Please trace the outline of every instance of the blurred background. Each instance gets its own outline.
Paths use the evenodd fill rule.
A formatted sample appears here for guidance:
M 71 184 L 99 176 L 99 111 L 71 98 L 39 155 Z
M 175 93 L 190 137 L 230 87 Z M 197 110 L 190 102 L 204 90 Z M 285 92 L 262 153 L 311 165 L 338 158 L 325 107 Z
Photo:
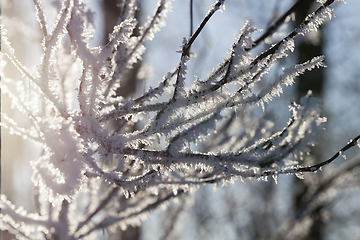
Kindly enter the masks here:
M 300 180 L 294 176 L 280 176 L 277 184 L 272 180 L 265 182 L 255 180 L 244 183 L 239 180 L 227 186 L 205 186 L 178 204 L 169 205 L 166 211 L 154 212 L 140 228 L 133 228 L 126 233 L 120 233 L 112 239 L 139 239 L 143 240 L 164 239 L 316 239 L 360 239 L 360 196 L 359 192 L 360 154 L 359 148 L 353 148 L 346 153 L 346 159 L 341 157 L 318 173 L 305 174 L 304 179 Z M 307 72 L 296 80 L 296 84 L 290 87 L 285 87 L 284 94 L 267 105 L 265 109 L 267 115 L 275 124 L 274 131 L 279 131 L 286 123 L 290 114 L 287 108 L 291 101 L 297 101 L 310 90 L 323 102 L 323 116 L 327 117 L 326 129 L 319 137 L 319 143 L 305 159 L 304 165 L 313 164 L 328 159 L 344 146 L 350 139 L 360 134 L 360 17 L 358 13 L 360 2 L 355 0 L 347 0 L 346 4 L 339 2 L 332 4 L 336 17 L 329 21 L 317 32 L 296 41 L 296 49 L 290 57 L 281 61 L 265 78 L 265 82 L 281 73 L 281 68 L 304 62 L 318 55 L 325 55 L 325 61 L 328 67 Z M 225 10 L 214 15 L 193 46 L 192 50 L 196 56 L 189 61 L 188 76 L 189 83 L 193 80 L 195 75 L 202 79 L 223 60 L 246 20 L 250 20 L 252 26 L 265 31 L 271 23 L 287 11 L 297 1 L 289 0 L 233 0 L 225 2 Z M 166 24 L 152 42 L 147 42 L 147 52 L 142 61 L 135 66 L 127 85 L 116 94 L 125 96 L 142 94 L 149 86 L 155 87 L 162 77 L 177 67 L 180 57 L 179 51 L 184 37 L 188 38 L 190 34 L 190 5 L 192 1 L 193 17 L 193 26 L 195 30 L 215 0 L 173 0 L 173 11 L 167 13 Z M 23 206 L 29 213 L 34 209 L 30 161 L 38 157 L 40 149 L 28 142 L 8 133 L 7 129 L 2 129 L 1 142 L 2 157 L 1 161 L 1 191 L 17 206 Z M 7 26 L 9 38 L 15 48 L 18 59 L 25 65 L 33 67 L 39 64 L 41 51 L 39 29 L 35 16 L 33 2 L 29 0 L 3 0 L 2 13 L 4 15 L 3 24 Z M 104 45 L 117 20 L 118 9 L 116 5 L 124 0 L 89 0 L 89 6 L 95 14 L 95 30 L 92 46 Z M 304 0 L 290 20 L 280 28 L 276 34 L 250 52 L 255 56 L 290 32 L 313 10 L 320 5 L 314 0 Z M 139 0 L 140 8 L 137 14 L 141 26 L 156 9 L 157 0 Z M 25 117 L 10 108 L 9 99 L 2 95 L 1 100 L 1 109 L 16 120 L 21 125 L 26 127 L 28 123 Z M 170 236 L 162 231 L 170 220 L 178 223 L 178 227 Z M 8 67 L 6 74 L 15 78 L 21 77 L 17 70 Z M 55 1 L 44 1 L 44 5 L 49 7 Z M 48 19 L 52 19 L 54 12 L 48 11 Z M 254 40 L 262 33 L 253 34 Z

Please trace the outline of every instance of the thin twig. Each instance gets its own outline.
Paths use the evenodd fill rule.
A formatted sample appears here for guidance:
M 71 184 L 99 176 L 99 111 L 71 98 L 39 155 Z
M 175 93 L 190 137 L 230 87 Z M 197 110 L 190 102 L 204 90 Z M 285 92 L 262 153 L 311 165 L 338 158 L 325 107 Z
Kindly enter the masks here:
M 356 142 L 360 139 L 360 135 L 359 135 L 352 140 L 340 150 L 330 158 L 327 160 L 317 164 L 311 166 L 299 168 L 298 171 L 299 172 L 313 172 L 318 170 L 323 166 L 328 164 L 332 162 L 346 151 L 352 147 L 357 145 L 358 143 Z
M 263 35 L 262 35 L 252 44 L 252 49 L 253 48 L 257 46 L 269 36 L 273 34 L 281 25 L 286 19 L 287 17 L 295 11 L 304 0 L 298 0 L 292 7 L 277 20 L 273 23 L 270 26 Z M 244 50 L 249 51 L 251 48 L 247 48 Z
M 195 33 L 192 35 L 191 36 L 187 43 L 187 44 L 184 45 L 183 50 L 183 55 L 188 55 L 189 57 L 190 49 L 193 43 L 199 35 L 207 23 L 216 11 L 219 10 L 220 6 L 224 4 L 225 0 L 218 0 L 214 5 L 212 9 L 206 16 L 203 20 L 200 25 L 197 29 Z
M 190 35 L 188 36 L 192 36 L 193 32 L 193 0 L 190 0 Z

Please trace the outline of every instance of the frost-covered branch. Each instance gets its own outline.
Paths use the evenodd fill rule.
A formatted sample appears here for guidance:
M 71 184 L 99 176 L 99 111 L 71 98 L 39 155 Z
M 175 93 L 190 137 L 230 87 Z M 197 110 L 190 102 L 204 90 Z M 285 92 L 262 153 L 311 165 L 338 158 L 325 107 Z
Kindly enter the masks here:
M 267 82 L 265 77 L 276 63 L 289 56 L 296 46 L 294 39 L 318 28 L 333 11 L 329 6 L 335 1 L 326 1 L 287 36 L 260 54 L 251 53 L 252 49 L 272 34 L 297 6 L 299 1 L 281 17 L 256 42 L 252 38 L 252 33 L 259 31 L 246 21 L 228 52 L 228 56 L 204 78 L 189 79 L 187 68 L 192 62 L 191 48 L 215 13 L 225 4 L 224 0 L 215 1 L 195 32 L 188 39 L 184 39 L 177 68 L 160 80 L 158 85 L 133 98 L 116 96 L 116 92 L 128 79 L 126 74 L 145 53 L 145 41 L 151 40 L 164 23 L 164 17 L 171 8 L 171 0 L 160 0 L 154 13 L 145 24 L 139 27 L 139 35 L 132 34 L 139 22 L 134 15 L 139 3 L 134 0 L 125 0 L 117 23 L 104 46 L 90 47 L 89 42 L 92 37 L 93 26 L 92 15 L 86 4 L 80 0 L 63 0 L 53 25 L 48 24 L 43 3 L 39 0 L 33 0 L 36 17 L 40 27 L 39 38 L 42 51 L 39 65 L 26 67 L 18 60 L 4 30 L 2 36 L 5 56 L 22 76 L 21 80 L 11 78 L 2 73 L 2 91 L 12 98 L 14 106 L 31 120 L 32 127 L 26 130 L 4 114 L 2 126 L 9 128 L 11 132 L 40 144 L 43 150 L 39 158 L 31 161 L 33 172 L 32 180 L 38 191 L 39 212 L 32 215 L 16 209 L 5 197 L 1 198 L 0 227 L 13 233 L 21 239 L 96 239 L 98 231 L 117 226 L 124 228 L 129 225 L 139 225 L 149 213 L 190 192 L 195 191 L 202 185 L 227 183 L 239 178 L 265 180 L 270 176 L 276 178 L 280 174 L 293 174 L 300 177 L 303 172 L 314 172 L 332 162 L 345 151 L 359 143 L 360 136 L 356 137 L 329 160 L 310 166 L 301 165 L 302 156 L 309 151 L 308 146 L 314 145 L 326 119 L 320 116 L 321 103 L 309 94 L 301 99 L 300 103 L 293 102 L 290 106 L 291 116 L 281 131 L 274 132 L 272 122 L 264 115 L 255 114 L 259 104 L 266 112 L 266 106 L 273 98 L 281 96 L 284 86 L 292 85 L 300 74 L 324 66 L 324 56 L 319 56 L 303 63 L 284 68 L 282 73 Z M 113 120 L 120 120 L 115 128 L 110 127 Z M 128 199 L 125 203 L 119 201 L 122 196 Z M 21 92 L 28 84 L 30 90 Z M 174 225 L 169 225 L 169 232 Z

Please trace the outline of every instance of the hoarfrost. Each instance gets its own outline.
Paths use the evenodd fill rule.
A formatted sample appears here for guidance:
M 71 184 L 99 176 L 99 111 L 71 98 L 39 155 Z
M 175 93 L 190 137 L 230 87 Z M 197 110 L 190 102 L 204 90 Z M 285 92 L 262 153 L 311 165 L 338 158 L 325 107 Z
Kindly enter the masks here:
M 31 130 L 23 128 L 3 114 L 1 126 L 9 128 L 11 132 L 41 144 L 43 151 L 38 159 L 31 161 L 33 172 L 32 181 L 39 190 L 39 195 L 49 205 L 42 206 L 41 213 L 29 214 L 14 207 L 2 194 L 0 202 L 1 210 L 0 227 L 31 239 L 40 231 L 43 238 L 74 239 L 97 237 L 93 232 L 114 226 L 138 225 L 152 210 L 165 208 L 171 200 L 186 197 L 204 184 L 225 185 L 239 178 L 243 181 L 254 178 L 266 181 L 271 175 L 276 183 L 279 174 L 294 174 L 301 179 L 304 171 L 315 171 L 332 161 L 309 167 L 299 166 L 303 154 L 309 151 L 308 146 L 316 143 L 318 134 L 327 119 L 320 117 L 320 102 L 309 94 L 296 103 L 290 105 L 291 117 L 281 131 L 274 132 L 272 122 L 254 113 L 258 103 L 265 110 L 265 104 L 282 94 L 284 86 L 293 84 L 297 76 L 318 67 L 325 67 L 323 55 L 285 69 L 268 84 L 263 84 L 264 77 L 278 60 L 288 57 L 295 48 L 294 37 L 316 30 L 332 13 L 327 1 L 293 32 L 258 55 L 249 52 L 256 46 L 251 36 L 256 30 L 247 20 L 229 51 L 229 56 L 208 74 L 207 79 L 196 78 L 190 86 L 185 85 L 187 67 L 191 62 L 190 48 L 216 11 L 224 10 L 224 0 L 219 0 L 214 3 L 195 33 L 188 39 L 184 39 L 179 66 L 160 80 L 157 87 L 151 88 L 141 95 L 127 98 L 113 96 L 126 80 L 127 74 L 142 57 L 145 51 L 144 41 L 153 39 L 155 33 L 165 24 L 164 19 L 167 11 L 171 10 L 170 1 L 160 0 L 154 13 L 139 30 L 139 36 L 132 35 L 137 23 L 135 16 L 138 1 L 128 0 L 119 6 L 123 11 L 106 45 L 90 48 L 89 41 L 92 36 L 92 17 L 84 2 L 79 0 L 64 0 L 58 12 L 54 25 L 50 30 L 41 1 L 34 0 L 37 18 L 40 26 L 43 52 L 37 71 L 32 71 L 20 63 L 6 36 L 6 31 L 2 29 L 2 44 L 4 51 L 1 56 L 13 64 L 22 75 L 22 80 L 10 79 L 2 72 L 2 92 L 10 96 L 15 107 L 28 116 L 32 126 Z M 90 197 L 85 212 L 78 200 L 85 195 Z M 66 98 L 73 95 L 77 96 L 75 105 Z M 115 119 L 119 124 L 117 128 L 108 129 Z M 291 154 L 299 157 L 291 162 L 286 159 Z M 139 122 L 144 122 L 136 130 L 132 127 Z M 123 197 L 127 199 L 124 204 L 118 201 Z M 94 215 L 100 220 L 93 223 Z M 54 230 L 62 233 L 55 236 Z M 261 85 L 260 91 L 253 91 Z M 105 216 L 99 213 L 105 209 Z

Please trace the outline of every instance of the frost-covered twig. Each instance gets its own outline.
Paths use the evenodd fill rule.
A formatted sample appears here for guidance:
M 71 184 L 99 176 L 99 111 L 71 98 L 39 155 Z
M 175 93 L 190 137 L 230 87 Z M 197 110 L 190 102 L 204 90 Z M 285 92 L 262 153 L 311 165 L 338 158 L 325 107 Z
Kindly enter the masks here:
M 312 166 L 304 167 L 300 168 L 299 171 L 304 172 L 313 172 L 317 171 L 323 167 L 324 166 L 332 162 L 337 158 L 343 154 L 344 152 L 353 147 L 360 144 L 360 135 L 358 135 L 347 144 L 340 150 L 327 160 L 319 163 Z

